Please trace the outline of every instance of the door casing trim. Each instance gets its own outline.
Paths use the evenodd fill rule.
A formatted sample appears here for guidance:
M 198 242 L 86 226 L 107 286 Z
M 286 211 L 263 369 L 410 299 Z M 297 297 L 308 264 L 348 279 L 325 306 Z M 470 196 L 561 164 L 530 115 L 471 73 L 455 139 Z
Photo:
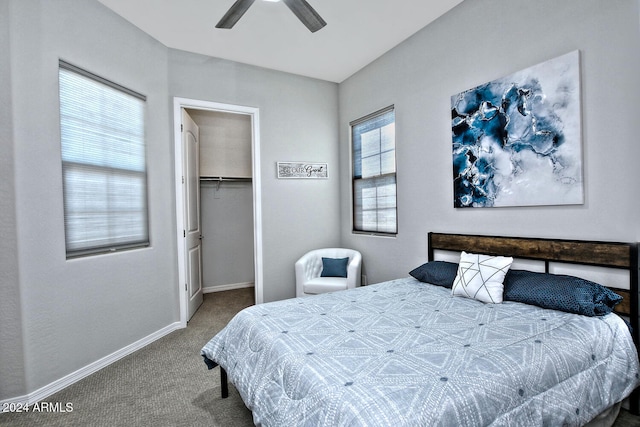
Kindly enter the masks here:
M 185 108 L 251 115 L 252 131 L 252 172 L 254 232 L 254 264 L 255 276 L 254 280 L 255 292 L 255 304 L 263 303 L 262 222 L 260 160 L 260 132 L 259 109 L 255 107 L 242 106 L 208 101 L 174 97 L 173 102 L 175 160 L 174 165 L 175 174 L 177 258 L 178 268 L 178 284 L 180 323 L 183 328 L 187 326 L 187 307 L 188 301 L 185 288 L 186 280 L 186 250 L 184 242 L 184 206 L 185 202 L 183 188 L 183 158 L 181 128 L 181 110 Z

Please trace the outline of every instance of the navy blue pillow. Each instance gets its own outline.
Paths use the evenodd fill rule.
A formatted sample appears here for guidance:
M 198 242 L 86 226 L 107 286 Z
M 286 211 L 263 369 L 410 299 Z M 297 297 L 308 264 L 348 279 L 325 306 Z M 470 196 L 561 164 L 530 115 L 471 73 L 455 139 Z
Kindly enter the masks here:
M 452 286 L 457 274 L 458 264 L 444 261 L 431 261 L 420 266 L 411 271 L 409 274 L 419 281 L 436 285 L 448 288 L 452 288 Z
M 322 257 L 323 268 L 321 273 L 321 277 L 347 277 L 347 266 L 350 258 L 328 258 Z
M 504 286 L 505 286 L 503 300 L 508 301 L 515 301 L 538 306 L 545 308 L 553 309 L 590 316 L 599 316 L 609 314 L 617 304 L 622 301 L 622 297 L 609 289 L 594 282 L 572 276 L 541 273 L 519 270 L 510 270 L 505 277 Z

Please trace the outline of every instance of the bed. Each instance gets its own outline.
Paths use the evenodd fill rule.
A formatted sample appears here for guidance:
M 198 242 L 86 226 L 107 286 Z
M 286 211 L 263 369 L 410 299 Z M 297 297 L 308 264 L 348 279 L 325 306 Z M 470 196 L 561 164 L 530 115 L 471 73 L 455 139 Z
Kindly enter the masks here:
M 429 233 L 426 268 L 400 279 L 344 291 L 258 305 L 243 310 L 200 351 L 209 369 L 219 365 L 223 397 L 227 392 L 227 375 L 254 416 L 254 424 L 268 426 L 312 425 L 317 426 L 403 426 L 426 425 L 441 426 L 584 425 L 602 414 L 615 413 L 621 401 L 628 397 L 631 412 L 638 414 L 638 252 L 636 243 L 601 242 Z M 541 306 L 508 299 L 506 295 L 527 294 L 532 278 L 566 278 L 550 274 L 553 266 L 568 264 L 628 272 L 629 289 L 613 289 L 622 301 L 600 311 L 602 300 L 579 308 L 593 311 L 582 315 L 559 310 L 554 304 L 565 296 L 556 298 L 543 291 Z M 466 253 L 509 258 L 541 264 L 542 271 L 532 272 L 510 269 L 503 278 L 505 302 L 489 303 L 472 298 L 452 296 L 450 265 L 435 256 L 461 253 L 460 266 Z M 585 281 L 575 280 L 578 298 L 583 296 Z M 415 273 L 429 270 L 439 266 L 427 280 Z M 607 288 L 599 287 L 597 292 L 610 292 Z

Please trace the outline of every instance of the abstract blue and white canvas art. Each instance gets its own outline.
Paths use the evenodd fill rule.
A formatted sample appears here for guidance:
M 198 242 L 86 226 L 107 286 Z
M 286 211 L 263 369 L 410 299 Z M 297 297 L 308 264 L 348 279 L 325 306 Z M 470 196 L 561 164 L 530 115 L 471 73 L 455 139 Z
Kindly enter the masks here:
M 575 51 L 465 91 L 451 97 L 453 153 L 454 207 L 488 207 L 583 204 L 583 196 L 579 51 Z

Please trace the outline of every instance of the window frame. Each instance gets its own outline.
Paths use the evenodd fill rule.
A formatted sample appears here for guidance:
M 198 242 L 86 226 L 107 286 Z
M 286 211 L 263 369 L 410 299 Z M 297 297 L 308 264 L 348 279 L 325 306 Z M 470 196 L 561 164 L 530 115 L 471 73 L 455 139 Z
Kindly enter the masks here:
M 58 69 L 59 91 L 59 117 L 64 214 L 65 248 L 67 259 L 146 247 L 150 246 L 149 194 L 147 172 L 147 154 L 146 125 L 147 119 L 146 96 L 83 69 L 60 59 Z M 65 72 L 87 80 L 87 89 L 96 84 L 104 86 L 106 91 L 113 90 L 141 103 L 131 105 L 139 111 L 138 121 L 134 126 L 139 132 L 137 138 L 132 144 L 138 144 L 138 155 L 132 159 L 137 159 L 138 167 L 121 165 L 115 166 L 110 162 L 99 163 L 95 155 L 74 156 L 72 149 L 79 147 L 73 144 L 73 137 L 65 140 L 65 134 L 71 131 L 72 125 L 64 120 L 73 120 L 73 116 L 64 111 L 63 91 L 65 87 L 71 91 L 64 94 L 66 98 L 85 83 L 67 87 L 63 80 L 67 78 Z M 86 175 L 78 182 L 81 190 L 91 186 L 91 175 L 101 178 L 102 188 L 91 194 L 98 194 L 102 196 L 84 203 L 94 203 L 106 205 L 90 213 L 98 216 L 107 229 L 112 230 L 118 221 L 117 216 L 127 215 L 128 209 L 124 208 L 132 196 L 137 208 L 133 210 L 135 219 L 134 226 L 139 231 L 133 238 L 128 238 L 128 231 L 112 234 L 105 232 L 97 242 L 87 237 L 83 239 L 73 235 L 73 216 L 79 213 L 72 208 L 74 201 L 73 193 L 70 187 L 71 174 L 76 173 Z M 78 133 L 83 134 L 98 130 L 104 130 L 105 124 L 85 123 Z M 99 137 L 97 146 L 105 148 L 108 141 L 117 137 L 117 133 L 107 133 L 105 138 Z M 90 215 L 85 211 L 85 218 L 76 222 L 86 229 L 91 227 Z M 126 191 L 113 192 L 109 189 L 115 185 L 119 190 L 133 188 L 132 192 Z M 121 187 L 123 179 L 129 183 L 125 189 Z M 109 117 L 100 115 L 101 121 Z M 84 142 L 79 144 L 84 150 Z M 107 149 L 108 154 L 115 151 Z M 101 108 L 106 106 L 100 102 Z
M 387 237 L 396 237 L 399 229 L 398 212 L 398 197 L 397 190 L 398 186 L 397 177 L 397 150 L 395 126 L 396 119 L 395 114 L 395 106 L 391 105 L 352 121 L 349 123 L 350 134 L 351 198 L 352 224 L 352 233 L 356 234 Z M 356 153 L 356 140 L 355 130 L 357 126 L 379 119 L 388 113 L 392 113 L 394 126 L 393 133 L 393 172 L 381 173 L 377 175 L 368 177 L 356 176 L 356 161 L 358 161 Z M 374 182 L 373 187 L 380 188 L 380 185 L 376 185 L 375 181 L 379 182 L 389 178 L 393 178 L 394 193 L 393 191 L 394 201 L 394 231 L 380 231 L 380 223 L 376 219 L 376 230 L 362 228 L 361 230 L 357 227 L 359 211 L 357 204 L 357 182 L 365 183 L 370 182 Z M 378 153 L 381 157 L 383 152 L 381 148 Z M 361 154 L 362 147 L 360 145 L 359 150 Z M 376 206 L 375 212 L 380 211 Z M 378 130 L 384 127 L 379 125 Z M 360 157 L 360 162 L 362 162 L 362 157 Z

